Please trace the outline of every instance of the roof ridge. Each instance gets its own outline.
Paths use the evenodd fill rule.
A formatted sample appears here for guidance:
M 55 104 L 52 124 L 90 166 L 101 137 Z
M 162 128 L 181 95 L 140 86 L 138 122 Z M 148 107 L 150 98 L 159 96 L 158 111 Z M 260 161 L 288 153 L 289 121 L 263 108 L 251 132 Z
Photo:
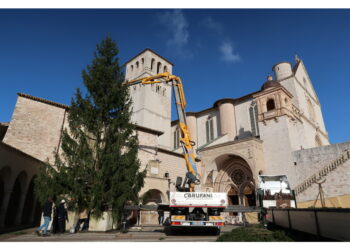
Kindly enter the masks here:
M 123 64 L 123 66 L 124 66 L 131 61 L 143 53 L 147 51 L 149 51 L 153 53 L 164 60 L 171 64 L 173 66 L 175 65 L 167 59 L 157 53 L 153 50 L 149 48 L 146 48 L 140 52 L 136 55 Z
M 66 109 L 70 109 L 70 106 L 63 104 L 55 102 L 42 98 L 33 96 L 28 94 L 22 93 L 17 93 L 18 96 L 30 99 L 41 102 L 55 106 Z

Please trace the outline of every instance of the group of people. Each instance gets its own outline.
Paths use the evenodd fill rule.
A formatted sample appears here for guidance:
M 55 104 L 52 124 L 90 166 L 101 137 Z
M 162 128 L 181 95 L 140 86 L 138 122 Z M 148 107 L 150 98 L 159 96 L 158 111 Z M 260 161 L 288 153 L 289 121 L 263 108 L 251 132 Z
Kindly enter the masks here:
M 43 215 L 44 223 L 37 228 L 36 233 L 39 236 L 49 236 L 48 230 L 52 215 L 53 214 L 52 226 L 51 233 L 56 234 L 56 233 L 63 234 L 65 231 L 66 226 L 66 222 L 69 222 L 65 200 L 61 200 L 58 206 L 54 206 L 53 198 L 48 198 L 43 207 Z M 78 232 L 80 229 L 82 222 L 83 224 L 82 231 L 87 231 L 89 226 L 89 215 L 86 209 L 79 213 L 79 218 L 74 228 L 73 229 L 73 233 Z

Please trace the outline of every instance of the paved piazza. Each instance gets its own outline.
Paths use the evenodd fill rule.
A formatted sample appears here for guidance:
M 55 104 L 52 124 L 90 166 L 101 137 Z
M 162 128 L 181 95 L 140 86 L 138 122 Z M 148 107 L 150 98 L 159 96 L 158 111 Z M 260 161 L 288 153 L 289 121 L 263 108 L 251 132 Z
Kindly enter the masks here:
M 124 235 L 117 232 L 108 232 L 104 233 L 96 232 L 90 232 L 74 234 L 67 233 L 60 235 L 55 234 L 48 237 L 39 237 L 34 232 L 35 228 L 20 231 L 2 235 L 0 235 L 0 241 L 5 242 L 58 242 L 56 241 L 65 242 L 70 242 L 103 241 L 108 242 L 112 241 L 119 242 L 185 242 L 212 242 L 216 240 L 217 236 L 203 234 L 199 232 L 191 234 L 166 236 L 162 227 L 148 226 L 144 226 L 141 230 L 137 229 L 133 229 Z M 221 233 L 227 232 L 240 226 L 233 226 L 229 225 L 222 228 Z

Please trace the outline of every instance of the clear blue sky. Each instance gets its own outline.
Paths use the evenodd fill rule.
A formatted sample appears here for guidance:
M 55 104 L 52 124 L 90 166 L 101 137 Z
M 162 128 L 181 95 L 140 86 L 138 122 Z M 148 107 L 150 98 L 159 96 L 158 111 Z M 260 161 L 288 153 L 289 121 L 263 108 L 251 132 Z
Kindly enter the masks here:
M 321 102 L 325 123 L 332 143 L 350 141 L 350 135 L 348 128 L 350 121 L 349 75 L 350 67 L 350 10 L 237 10 L 232 9 L 194 10 L 138 10 L 134 9 L 84 10 L 11 10 L 1 9 L 0 14 L 0 122 L 10 121 L 16 100 L 16 93 L 21 92 L 69 105 L 72 96 L 76 88 L 82 88 L 81 72 L 91 61 L 96 46 L 109 32 L 116 41 L 120 52 L 119 57 L 122 64 L 145 48 L 151 48 L 174 63 L 174 73 L 180 76 L 183 80 L 188 103 L 187 111 L 198 111 L 210 107 L 218 99 L 239 97 L 260 89 L 273 65 L 281 61 L 289 61 L 294 63 L 294 51 L 298 54 L 305 64 Z

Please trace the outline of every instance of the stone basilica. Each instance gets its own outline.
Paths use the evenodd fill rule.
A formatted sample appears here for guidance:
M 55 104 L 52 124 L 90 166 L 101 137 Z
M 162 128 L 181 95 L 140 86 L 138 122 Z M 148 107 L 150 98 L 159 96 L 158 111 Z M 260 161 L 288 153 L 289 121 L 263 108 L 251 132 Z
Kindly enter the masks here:
M 270 76 L 263 84 L 257 83 L 257 91 L 238 98 L 228 98 L 218 100 L 206 109 L 196 112 L 187 112 L 187 123 L 193 140 L 196 144 L 196 161 L 201 179 L 200 191 L 227 192 L 230 204 L 248 206 L 255 205 L 255 195 L 259 175 L 287 175 L 291 188 L 295 190 L 298 207 L 307 207 L 313 204 L 318 193 L 316 181 L 322 178 L 327 180 L 323 185 L 327 207 L 350 207 L 350 160 L 350 142 L 330 145 L 328 136 L 324 122 L 320 103 L 302 59 L 296 58 L 293 66 L 290 62 L 282 62 L 273 66 L 274 77 Z M 38 170 L 38 166 L 47 159 L 52 162 L 54 150 L 60 150 L 62 128 L 68 126 L 67 119 L 68 106 L 26 94 L 19 93 L 11 122 L 0 123 L 0 230 L 16 226 L 36 223 L 40 213 L 39 207 L 33 196 L 33 180 Z M 145 204 L 168 203 L 169 191 L 175 191 L 174 184 L 177 176 L 183 177 L 187 170 L 179 143 L 179 130 L 176 121 L 171 120 L 172 89 L 170 85 L 163 83 L 148 85 L 134 85 L 129 87 L 133 103 L 132 121 L 136 123 L 139 140 L 139 157 L 142 169 L 148 169 L 145 184 L 140 194 L 148 194 Z M 126 80 L 131 80 L 164 72 L 172 72 L 174 66 L 171 62 L 149 49 L 145 49 L 126 63 Z M 92 223 L 90 230 L 107 230 L 112 227 L 107 215 L 103 223 Z M 140 223 L 150 224 L 156 222 L 157 214 L 153 212 L 144 212 Z

